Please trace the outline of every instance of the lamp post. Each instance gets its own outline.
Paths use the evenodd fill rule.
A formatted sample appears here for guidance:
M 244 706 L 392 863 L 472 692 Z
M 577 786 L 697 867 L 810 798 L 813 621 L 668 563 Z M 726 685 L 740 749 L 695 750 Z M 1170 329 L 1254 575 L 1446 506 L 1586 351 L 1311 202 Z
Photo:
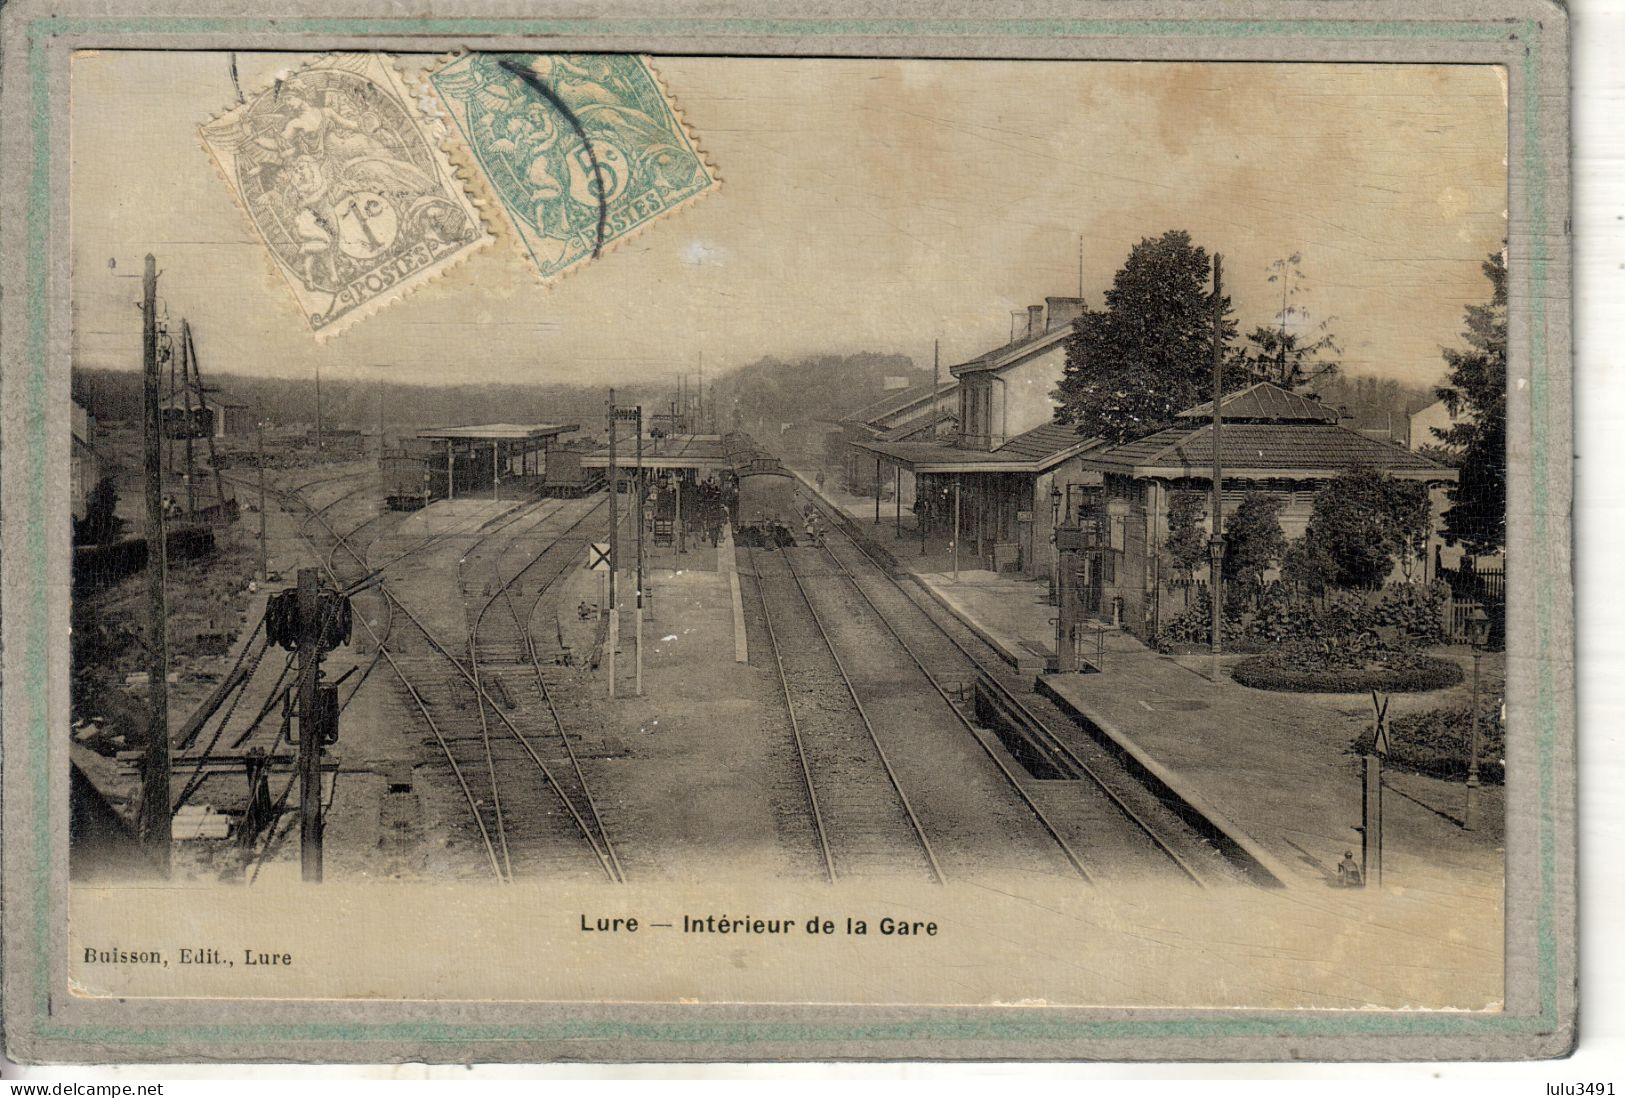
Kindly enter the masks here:
M 1465 786 L 1465 808 L 1463 822 L 1463 830 L 1472 831 L 1477 830 L 1477 792 L 1480 786 L 1479 761 L 1481 738 L 1479 714 L 1479 696 L 1481 661 L 1488 634 L 1489 619 L 1481 606 L 1475 606 L 1467 620 L 1469 642 L 1473 649 L 1470 721 L 1470 740 L 1468 770 Z
M 1052 482 L 1049 495 L 1052 517 L 1050 542 L 1052 547 L 1052 582 L 1050 596 L 1050 605 L 1058 605 L 1060 581 L 1059 558 L 1056 531 L 1060 524 L 1060 513 L 1062 494 L 1059 485 Z

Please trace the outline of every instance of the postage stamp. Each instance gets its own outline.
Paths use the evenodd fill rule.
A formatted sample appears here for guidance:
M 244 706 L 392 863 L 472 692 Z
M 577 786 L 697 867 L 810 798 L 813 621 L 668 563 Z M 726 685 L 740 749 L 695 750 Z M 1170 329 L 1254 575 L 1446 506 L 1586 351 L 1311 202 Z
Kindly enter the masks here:
M 434 70 L 429 78 L 527 254 L 546 283 L 719 186 L 721 181 L 693 140 L 671 100 L 644 58 L 628 54 L 467 54 Z
M 293 293 L 313 332 L 321 339 L 430 280 L 492 239 L 444 153 L 426 134 L 400 75 L 378 54 L 332 54 L 284 76 L 236 108 L 200 128 L 202 139 Z

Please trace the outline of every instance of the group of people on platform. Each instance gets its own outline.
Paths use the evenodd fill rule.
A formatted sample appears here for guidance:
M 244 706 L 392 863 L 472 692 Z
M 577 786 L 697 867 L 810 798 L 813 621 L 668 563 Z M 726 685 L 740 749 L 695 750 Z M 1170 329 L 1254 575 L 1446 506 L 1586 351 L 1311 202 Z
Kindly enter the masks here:
M 662 478 L 656 489 L 655 510 L 656 519 L 677 521 L 679 514 L 683 529 L 681 533 L 685 538 L 704 537 L 713 547 L 719 544 L 723 525 L 727 520 L 730 501 L 727 492 L 714 476 L 708 476 L 702 480 L 691 481 L 670 477 Z M 680 489 L 682 493 L 681 504 L 679 508 L 676 492 Z

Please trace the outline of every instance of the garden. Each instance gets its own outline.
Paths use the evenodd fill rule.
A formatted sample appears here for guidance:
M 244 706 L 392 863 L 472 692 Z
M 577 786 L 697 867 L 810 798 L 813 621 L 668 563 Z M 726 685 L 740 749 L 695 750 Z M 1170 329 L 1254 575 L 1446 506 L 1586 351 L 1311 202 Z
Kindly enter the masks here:
M 1425 583 L 1417 574 L 1430 523 L 1428 492 L 1421 483 L 1400 481 L 1370 469 L 1353 468 L 1319 488 L 1304 535 L 1289 543 L 1279 524 L 1282 497 L 1264 492 L 1250 493 L 1226 522 L 1224 648 L 1249 655 L 1230 672 L 1237 683 L 1257 689 L 1307 693 L 1422 692 L 1453 686 L 1462 680 L 1461 667 L 1426 650 L 1444 643 L 1448 588 L 1441 583 Z M 1201 496 L 1180 492 L 1170 504 L 1167 551 L 1175 568 L 1189 578 L 1196 573 L 1206 552 Z M 1210 644 L 1211 600 L 1204 586 L 1164 628 L 1157 642 L 1164 652 L 1192 651 Z

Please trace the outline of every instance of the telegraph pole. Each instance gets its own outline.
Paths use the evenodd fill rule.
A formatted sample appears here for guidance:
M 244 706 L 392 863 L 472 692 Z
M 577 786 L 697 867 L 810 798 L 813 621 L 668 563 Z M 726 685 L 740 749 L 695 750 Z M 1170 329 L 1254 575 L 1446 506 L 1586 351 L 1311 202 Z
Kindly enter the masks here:
M 321 402 L 320 377 L 319 361 L 314 367 L 315 375 L 315 393 L 316 415 L 317 447 L 319 452 L 324 451 L 323 420 Z
M 1223 586 L 1222 567 L 1225 547 L 1223 537 L 1221 443 L 1223 380 L 1222 350 L 1223 302 L 1221 283 L 1221 257 L 1216 253 L 1213 258 L 1214 310 L 1212 352 L 1213 381 L 1212 438 L 1213 467 L 1212 472 L 1212 531 L 1210 541 L 1210 576 L 1212 680 L 1216 685 L 1220 680 L 1220 659 L 1222 647 L 1223 607 Z
M 635 429 L 636 433 L 636 479 L 637 491 L 636 514 L 636 602 L 635 693 L 641 696 L 643 659 L 642 646 L 645 594 L 644 583 L 644 544 L 643 540 L 645 487 L 643 459 L 643 429 L 642 408 L 641 404 L 636 407 Z
M 297 594 L 299 682 L 298 705 L 301 859 L 302 877 L 305 882 L 320 883 L 323 875 L 320 761 L 324 728 L 318 713 L 319 666 L 325 624 L 318 571 L 312 567 L 298 570 Z
M 933 349 L 933 381 L 930 401 L 930 437 L 933 442 L 938 438 L 938 421 L 939 417 L 937 400 L 937 396 L 940 385 L 940 339 L 935 339 Z
M 166 552 L 162 491 L 162 423 L 157 345 L 155 257 L 146 255 L 143 280 L 144 458 L 147 518 L 147 564 L 149 623 L 149 717 L 142 770 L 143 787 L 139 825 L 140 841 L 162 877 L 169 876 L 171 847 L 171 767 L 167 703 Z
M 258 496 L 259 518 L 259 578 L 261 583 L 268 582 L 267 527 L 265 481 L 265 455 L 263 433 L 263 420 L 256 418 L 256 439 L 258 454 Z
M 194 451 L 193 438 L 194 426 L 191 395 L 192 386 L 189 356 L 189 331 L 183 318 L 182 325 L 182 335 L 176 353 L 180 359 L 181 382 L 186 419 L 184 456 L 185 460 L 184 478 L 185 482 L 188 520 L 192 521 L 196 511 L 194 484 Z
M 617 513 L 618 477 L 616 462 L 616 419 L 615 391 L 612 387 L 609 391 L 608 412 L 609 437 L 608 477 L 609 499 L 609 541 L 610 551 L 608 575 L 608 613 L 609 617 L 608 638 L 608 692 L 610 698 L 615 698 L 615 651 L 618 640 L 618 616 L 616 607 L 618 555 Z

